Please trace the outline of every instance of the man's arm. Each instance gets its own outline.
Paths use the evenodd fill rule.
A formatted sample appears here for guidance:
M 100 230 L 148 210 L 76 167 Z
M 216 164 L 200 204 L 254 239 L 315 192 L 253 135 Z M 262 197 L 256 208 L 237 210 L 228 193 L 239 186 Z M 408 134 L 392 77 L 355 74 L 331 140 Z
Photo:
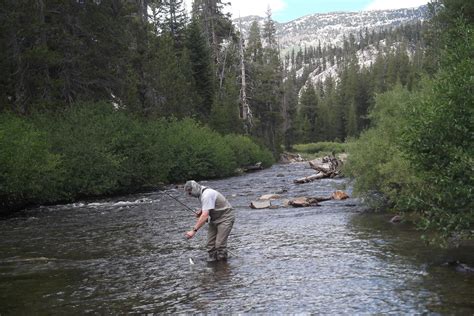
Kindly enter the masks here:
M 185 236 L 189 239 L 193 238 L 197 231 L 205 224 L 208 219 L 209 215 L 209 211 L 207 210 L 201 210 L 200 215 L 196 223 L 193 228 L 193 230 L 186 232 Z

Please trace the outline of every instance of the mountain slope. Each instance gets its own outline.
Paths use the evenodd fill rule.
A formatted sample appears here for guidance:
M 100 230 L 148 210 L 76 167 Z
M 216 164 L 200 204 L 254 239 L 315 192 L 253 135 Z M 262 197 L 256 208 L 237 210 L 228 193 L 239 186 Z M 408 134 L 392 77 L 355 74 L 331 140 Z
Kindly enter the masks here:
M 413 22 L 423 20 L 427 11 L 427 6 L 422 6 L 418 8 L 390 10 L 351 12 L 338 12 L 322 14 L 311 14 L 286 23 L 275 23 L 277 31 L 277 36 L 283 53 L 294 47 L 318 46 L 320 42 L 322 46 L 332 45 L 341 46 L 343 42 L 343 38 L 348 37 L 351 33 L 357 38 L 360 33 L 365 32 L 380 31 L 387 28 L 394 27 Z M 258 21 L 262 26 L 264 18 L 256 16 L 249 16 L 233 20 L 236 26 L 242 25 L 242 32 L 245 36 L 248 32 L 253 21 Z

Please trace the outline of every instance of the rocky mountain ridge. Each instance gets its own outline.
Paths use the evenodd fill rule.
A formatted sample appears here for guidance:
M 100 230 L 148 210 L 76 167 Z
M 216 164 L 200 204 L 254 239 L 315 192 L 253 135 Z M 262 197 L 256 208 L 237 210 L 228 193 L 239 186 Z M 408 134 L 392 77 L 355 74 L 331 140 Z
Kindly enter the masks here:
M 344 38 L 352 34 L 356 37 L 363 32 L 378 32 L 384 29 L 393 28 L 404 24 L 413 23 L 424 20 L 427 13 L 428 7 L 425 5 L 417 8 L 405 9 L 352 12 L 337 12 L 320 14 L 318 13 L 307 15 L 286 23 L 275 23 L 277 37 L 283 54 L 292 48 L 310 46 L 325 46 L 330 45 L 341 46 Z M 244 36 L 248 34 L 251 24 L 256 20 L 262 27 L 264 22 L 265 18 L 257 16 L 248 16 L 233 20 L 237 28 L 241 25 Z

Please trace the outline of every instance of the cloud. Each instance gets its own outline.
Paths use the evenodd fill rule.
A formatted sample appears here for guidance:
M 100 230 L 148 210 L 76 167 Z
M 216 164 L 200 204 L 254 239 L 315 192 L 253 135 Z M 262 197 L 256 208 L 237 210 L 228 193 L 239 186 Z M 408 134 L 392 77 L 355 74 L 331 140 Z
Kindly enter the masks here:
M 228 0 L 232 3 L 228 7 L 229 12 L 231 13 L 233 18 L 244 17 L 244 16 L 253 15 L 265 16 L 266 11 L 270 7 L 272 14 L 285 9 L 287 5 L 284 0 Z M 191 8 L 193 0 L 184 0 L 186 6 L 189 12 Z
M 430 1 L 428 0 L 395 0 L 397 1 L 391 0 L 374 0 L 363 10 L 384 10 L 389 9 L 410 8 L 417 7 L 428 3 Z

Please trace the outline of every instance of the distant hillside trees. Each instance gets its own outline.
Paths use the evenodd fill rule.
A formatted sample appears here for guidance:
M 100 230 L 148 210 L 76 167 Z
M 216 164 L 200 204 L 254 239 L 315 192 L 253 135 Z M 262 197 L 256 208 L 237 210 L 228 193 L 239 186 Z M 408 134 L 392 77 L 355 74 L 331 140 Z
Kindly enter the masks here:
M 384 92 L 398 84 L 412 89 L 416 82 L 423 67 L 425 43 L 422 35 L 427 27 L 419 22 L 402 26 L 398 28 L 377 33 L 366 30 L 359 33 L 357 37 L 352 34 L 348 37 L 344 37 L 342 46 L 312 47 L 305 47 L 296 52 L 293 50 L 284 57 L 284 67 L 288 74 L 298 72 L 299 76 L 294 81 L 295 85 L 285 85 L 284 95 L 299 95 L 297 107 L 297 119 L 291 119 L 286 115 L 284 126 L 292 125 L 300 133 L 287 133 L 285 143 L 314 142 L 324 140 L 336 140 L 343 141 L 350 137 L 358 136 L 361 132 L 370 126 L 370 119 L 367 115 L 374 103 L 375 94 Z M 371 64 L 363 66 L 359 64 L 360 54 L 377 54 Z M 307 94 L 308 84 L 312 84 L 316 89 L 316 94 L 308 98 Z M 337 77 L 324 74 L 328 69 L 337 66 Z M 311 119 L 311 128 L 308 124 L 310 117 L 306 114 L 309 110 L 313 111 L 319 119 Z M 314 76 L 323 75 L 321 80 L 308 79 L 310 74 Z M 312 103 L 312 109 L 307 107 Z

